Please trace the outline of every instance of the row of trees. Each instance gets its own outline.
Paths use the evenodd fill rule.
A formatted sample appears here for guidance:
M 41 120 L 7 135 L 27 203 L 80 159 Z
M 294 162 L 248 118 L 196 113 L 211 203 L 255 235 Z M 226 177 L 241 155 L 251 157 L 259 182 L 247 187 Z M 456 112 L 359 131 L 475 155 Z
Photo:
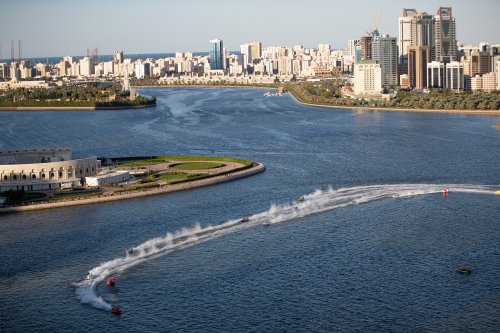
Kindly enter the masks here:
M 500 91 L 494 91 L 489 93 L 483 92 L 470 92 L 456 93 L 447 89 L 434 89 L 430 93 L 422 94 L 402 90 L 398 92 L 394 98 L 390 100 L 371 100 L 369 101 L 344 97 L 340 92 L 340 90 L 344 84 L 340 81 L 321 81 L 319 82 L 302 82 L 288 85 L 287 89 L 293 93 L 300 101 L 313 104 L 320 104 L 336 106 L 369 106 L 393 108 L 428 109 L 467 110 L 500 110 Z
M 156 98 L 149 99 L 139 96 L 134 100 L 129 100 L 130 92 L 126 91 L 122 91 L 122 86 L 117 83 L 110 84 L 92 83 L 85 84 L 65 85 L 51 87 L 47 89 L 41 88 L 20 88 L 5 90 L 0 97 L 0 106 L 9 107 L 21 107 L 19 106 L 32 107 L 42 106 L 57 107 L 71 106 L 80 107 L 107 106 L 147 105 L 156 103 Z

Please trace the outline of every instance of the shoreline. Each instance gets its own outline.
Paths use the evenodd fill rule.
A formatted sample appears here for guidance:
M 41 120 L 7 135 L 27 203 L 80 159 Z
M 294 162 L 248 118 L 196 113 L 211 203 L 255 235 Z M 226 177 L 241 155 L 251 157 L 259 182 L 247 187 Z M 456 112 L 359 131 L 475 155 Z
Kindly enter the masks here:
M 286 92 L 290 93 L 298 104 L 317 107 L 337 109 L 347 109 L 355 111 L 380 111 L 403 112 L 437 113 L 448 114 L 474 115 L 491 116 L 500 116 L 500 110 L 460 110 L 438 109 L 421 109 L 399 108 L 374 107 L 356 106 L 346 106 L 344 105 L 340 106 L 320 104 L 315 104 L 303 102 L 298 99 L 292 91 L 288 90 Z M 137 89 L 144 88 L 177 88 L 181 87 L 192 88 L 226 88 L 259 89 L 278 89 L 275 87 L 264 87 L 240 85 L 235 86 L 225 85 L 158 85 L 156 86 L 133 86 Z
M 55 107 L 46 106 L 42 107 L 22 107 L 24 106 L 16 107 L 0 107 L 0 111 L 7 111 L 5 112 L 12 111 L 84 111 L 91 110 L 89 111 L 106 110 L 115 110 L 136 109 L 140 109 L 145 108 L 156 107 L 156 104 L 146 105 L 147 104 L 143 105 L 120 106 L 98 107 L 100 106 L 94 107 L 91 106 L 87 107 L 71 107 L 73 106 L 63 107 L 59 106 Z
M 408 112 L 431 113 L 456 114 L 467 115 L 495 116 L 500 116 L 500 110 L 458 110 L 436 109 L 419 109 L 397 108 L 375 107 L 346 106 L 339 106 L 319 104 L 315 104 L 303 102 L 298 99 L 292 91 L 288 91 L 293 98 L 298 104 L 317 107 L 337 109 L 349 109 L 355 111 L 379 111 L 402 112 Z
M 12 213 L 56 208 L 95 204 L 138 198 L 175 192 L 194 189 L 223 183 L 244 178 L 264 172 L 266 168 L 264 164 L 259 162 L 254 162 L 253 166 L 247 169 L 229 173 L 223 175 L 170 185 L 166 185 L 162 187 L 145 190 L 130 191 L 129 193 L 114 193 L 110 195 L 103 195 L 90 198 L 77 198 L 70 201 L 47 203 L 37 204 L 22 206 L 13 206 L 0 208 L 0 214 Z

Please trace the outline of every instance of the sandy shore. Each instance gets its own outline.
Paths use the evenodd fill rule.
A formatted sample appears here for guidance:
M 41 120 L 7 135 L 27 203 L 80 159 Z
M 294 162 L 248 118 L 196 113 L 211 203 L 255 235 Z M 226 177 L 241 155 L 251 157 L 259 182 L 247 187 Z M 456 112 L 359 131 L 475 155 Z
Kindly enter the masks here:
M 35 204 L 23 206 L 6 207 L 0 208 L 0 214 L 5 213 L 10 213 L 36 210 L 75 206 L 93 204 L 123 200 L 155 195 L 163 194 L 214 185 L 243 178 L 251 176 L 265 171 L 264 164 L 256 162 L 251 168 L 219 176 L 177 184 L 163 186 L 159 188 L 155 188 L 144 190 L 124 192 L 114 193 L 106 193 L 96 197 L 75 199 L 68 199 L 68 201 L 47 203 Z

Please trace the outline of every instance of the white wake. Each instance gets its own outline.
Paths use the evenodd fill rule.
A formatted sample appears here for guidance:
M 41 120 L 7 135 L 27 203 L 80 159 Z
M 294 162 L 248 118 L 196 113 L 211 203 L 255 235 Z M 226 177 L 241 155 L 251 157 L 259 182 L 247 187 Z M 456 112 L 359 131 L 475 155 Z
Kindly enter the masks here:
M 274 204 L 266 211 L 250 216 L 248 222 L 242 222 L 238 219 L 230 220 L 222 224 L 203 228 L 198 224 L 191 228 L 185 228 L 173 233 L 151 239 L 134 248 L 132 253 L 128 253 L 121 257 L 102 263 L 90 270 L 87 277 L 76 284 L 76 293 L 81 302 L 103 310 L 111 311 L 112 306 L 96 293 L 96 287 L 108 277 L 122 272 L 129 268 L 158 257 L 240 230 L 261 225 L 268 225 L 291 220 L 331 210 L 388 198 L 396 199 L 428 194 L 441 193 L 445 187 L 449 189 L 449 195 L 459 192 L 463 193 L 494 194 L 500 186 L 447 184 L 397 184 L 393 185 L 376 185 L 334 189 L 330 187 L 326 190 L 317 190 L 299 200 L 279 205 Z

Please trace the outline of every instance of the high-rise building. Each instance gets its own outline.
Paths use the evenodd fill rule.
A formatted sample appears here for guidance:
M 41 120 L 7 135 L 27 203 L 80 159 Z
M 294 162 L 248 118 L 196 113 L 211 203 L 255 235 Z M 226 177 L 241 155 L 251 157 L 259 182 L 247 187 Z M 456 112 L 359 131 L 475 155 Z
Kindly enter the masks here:
M 367 61 L 362 61 L 354 65 L 354 93 L 364 95 L 373 95 L 380 94 L 382 90 L 382 75 L 380 65 L 374 60 L 369 60 Z
M 372 60 L 372 37 L 371 35 L 369 36 L 364 36 L 360 38 L 361 52 L 361 59 L 359 60 Z
M 416 13 L 413 17 L 411 21 L 411 45 L 416 46 L 430 46 L 431 59 L 434 59 L 435 45 L 435 21 L 433 16 L 424 12 L 425 13 Z
M 377 44 L 376 42 L 378 59 L 381 68 L 382 82 L 382 86 L 385 87 L 393 86 L 397 85 L 398 50 L 397 43 L 397 39 L 394 37 L 389 37 L 389 35 L 383 35 L 378 37 Z
M 257 58 L 261 58 L 262 56 L 262 43 L 260 42 L 251 42 L 247 44 L 249 44 L 251 51 L 252 59 L 249 61 L 252 61 Z
M 446 64 L 434 61 L 427 64 L 427 88 L 444 88 L 445 84 L 444 85 L 445 73 L 445 65 Z
M 437 61 L 447 63 L 457 60 L 457 47 L 456 34 L 455 19 L 452 15 L 452 7 L 440 7 L 435 18 L 435 55 L 434 59 Z
M 424 89 L 427 84 L 427 63 L 429 63 L 431 58 L 430 55 L 430 46 L 408 46 L 408 74 L 410 87 L 416 89 Z
M 214 40 L 210 40 L 211 47 L 210 52 L 210 69 L 213 70 L 223 70 L 225 66 L 224 67 L 223 61 L 224 63 L 223 46 L 223 41 L 219 39 L 212 39 Z
M 90 75 L 94 74 L 94 69 L 93 58 L 91 57 L 85 57 L 81 59 L 80 58 L 79 64 L 80 62 L 80 75 L 83 76 L 92 76 Z
M 348 52 L 348 56 L 355 58 L 356 54 L 356 45 L 358 44 L 359 40 L 353 39 L 349 40 L 348 41 L 348 46 L 347 48 Z
M 252 62 L 253 54 L 252 56 L 251 47 L 248 43 L 246 44 L 240 45 L 240 53 L 242 56 L 243 61 L 239 64 L 243 65 L 245 71 L 246 71 L 247 65 Z
M 0 63 L 0 79 L 4 79 L 8 77 L 7 64 L 5 63 Z
M 462 91 L 465 89 L 464 78 L 464 73 L 463 64 L 456 61 L 454 61 L 446 64 L 446 78 L 445 80 L 446 88 L 451 89 L 454 91 Z
M 499 90 L 500 90 L 500 61 L 498 61 L 496 67 L 496 79 L 497 85 L 496 89 Z
M 407 62 L 408 46 L 410 46 L 412 37 L 411 28 L 411 23 L 413 18 L 418 12 L 414 9 L 403 9 L 403 16 L 399 18 L 398 22 L 399 22 L 398 51 L 399 49 L 399 63 L 405 65 L 402 67 L 406 68 Z
M 113 59 L 114 63 L 118 64 L 122 64 L 124 59 L 123 56 L 123 51 L 121 50 L 115 50 L 114 53 Z

